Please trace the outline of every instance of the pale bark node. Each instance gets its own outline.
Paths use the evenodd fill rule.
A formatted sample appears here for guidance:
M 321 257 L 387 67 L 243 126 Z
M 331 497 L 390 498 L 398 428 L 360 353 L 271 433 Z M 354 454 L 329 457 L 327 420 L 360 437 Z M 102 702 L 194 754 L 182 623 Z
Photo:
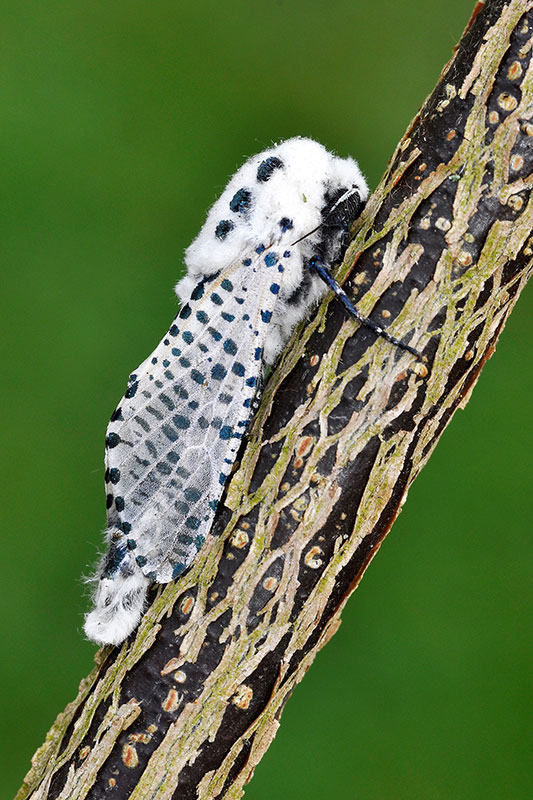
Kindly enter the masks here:
M 151 605 L 135 637 L 121 647 L 99 650 L 94 671 L 81 683 L 79 695 L 56 720 L 17 796 L 19 800 L 100 798 L 113 786 L 112 797 L 157 800 L 238 798 L 276 732 L 283 705 L 315 656 L 339 626 L 340 612 L 395 519 L 409 489 L 456 409 L 464 405 L 530 272 L 533 253 L 533 125 L 532 0 L 491 0 L 480 4 L 435 89 L 407 131 L 358 223 L 340 274 L 361 311 L 425 354 L 425 365 L 349 320 L 337 302 L 327 302 L 297 331 L 267 386 L 247 444 L 218 515 L 209 542 L 192 568 L 181 580 L 153 592 Z

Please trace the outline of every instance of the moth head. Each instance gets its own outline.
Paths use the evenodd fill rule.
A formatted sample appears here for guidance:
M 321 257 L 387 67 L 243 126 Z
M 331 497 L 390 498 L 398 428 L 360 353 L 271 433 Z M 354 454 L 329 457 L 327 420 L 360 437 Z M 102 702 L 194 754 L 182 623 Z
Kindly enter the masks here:
M 332 193 L 326 194 L 326 201 L 321 211 L 323 220 L 318 231 L 319 239 L 316 250 L 325 263 L 331 267 L 342 259 L 349 241 L 350 230 L 354 222 L 360 215 L 364 207 L 367 194 L 367 190 L 359 185 L 352 184 L 352 186 L 338 188 Z
M 366 182 L 356 162 L 351 158 L 341 158 L 329 152 L 317 142 L 299 136 L 280 143 L 248 160 L 231 179 L 219 198 L 212 207 L 200 232 L 185 253 L 187 276 L 178 284 L 177 292 L 184 301 L 197 283 L 204 278 L 232 265 L 246 262 L 265 249 L 273 248 L 281 253 L 296 245 L 300 264 L 318 254 L 330 266 L 342 256 L 351 224 L 360 212 L 368 193 Z M 304 270 L 294 267 L 286 273 L 284 292 L 290 295 L 303 278 Z

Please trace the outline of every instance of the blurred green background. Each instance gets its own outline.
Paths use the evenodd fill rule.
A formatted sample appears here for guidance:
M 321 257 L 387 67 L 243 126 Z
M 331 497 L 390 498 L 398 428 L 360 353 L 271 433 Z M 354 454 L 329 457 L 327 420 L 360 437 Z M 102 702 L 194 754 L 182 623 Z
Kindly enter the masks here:
M 78 682 L 92 666 L 93 649 L 79 631 L 88 602 L 80 576 L 91 572 L 104 523 L 103 440 L 108 418 L 123 392 L 127 375 L 157 344 L 178 306 L 171 289 L 182 269 L 181 254 L 200 227 L 206 210 L 243 158 L 295 133 L 312 136 L 342 154 L 355 154 L 374 187 L 396 143 L 436 79 L 470 15 L 475 0 L 449 0 L 445 3 L 388 0 L 183 2 L 30 2 L 2 3 L 2 102 L 1 147 L 3 202 L 1 319 L 4 328 L 2 458 L 4 560 L 0 684 L 4 744 L 0 752 L 0 798 L 12 798 L 56 714 L 75 696 Z M 530 796 L 527 680 L 532 655 L 526 626 L 531 608 L 527 568 L 531 554 L 531 325 L 533 297 L 529 290 L 518 305 L 466 411 L 459 412 L 411 493 L 401 516 L 344 613 L 342 629 L 322 653 L 284 711 L 280 731 L 246 793 L 247 800 L 337 798 L 360 800 L 516 800 Z

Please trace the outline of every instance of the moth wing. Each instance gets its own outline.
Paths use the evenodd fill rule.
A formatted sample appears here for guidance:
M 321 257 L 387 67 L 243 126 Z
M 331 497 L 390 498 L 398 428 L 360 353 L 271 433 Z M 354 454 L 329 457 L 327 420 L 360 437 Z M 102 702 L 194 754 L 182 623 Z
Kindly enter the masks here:
M 262 365 L 262 351 L 278 296 L 281 262 L 262 256 L 235 264 L 200 282 L 159 345 L 131 376 L 125 396 L 111 419 L 106 436 L 106 483 L 109 526 L 123 532 L 129 547 L 146 576 L 160 583 L 168 582 L 189 566 L 203 544 L 250 418 L 252 401 L 257 392 Z

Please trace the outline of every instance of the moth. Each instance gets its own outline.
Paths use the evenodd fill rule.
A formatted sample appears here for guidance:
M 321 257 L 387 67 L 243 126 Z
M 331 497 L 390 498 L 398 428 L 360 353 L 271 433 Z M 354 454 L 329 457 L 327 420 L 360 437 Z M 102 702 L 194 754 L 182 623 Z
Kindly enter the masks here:
M 97 643 L 119 644 L 136 628 L 142 615 L 148 587 L 154 582 L 164 584 L 178 577 L 192 564 L 206 538 L 257 401 L 265 367 L 273 364 L 294 328 L 331 287 L 352 315 L 389 341 L 418 356 L 417 351 L 361 317 L 329 271 L 343 256 L 351 223 L 360 214 L 368 195 L 367 183 L 354 159 L 334 156 L 316 141 L 297 137 L 281 143 L 249 159 L 235 174 L 210 211 L 200 233 L 185 252 L 186 276 L 175 286 L 182 308 L 157 348 L 129 377 L 125 395 L 111 417 L 106 436 L 107 552 L 97 569 L 94 608 L 85 618 L 84 633 Z

